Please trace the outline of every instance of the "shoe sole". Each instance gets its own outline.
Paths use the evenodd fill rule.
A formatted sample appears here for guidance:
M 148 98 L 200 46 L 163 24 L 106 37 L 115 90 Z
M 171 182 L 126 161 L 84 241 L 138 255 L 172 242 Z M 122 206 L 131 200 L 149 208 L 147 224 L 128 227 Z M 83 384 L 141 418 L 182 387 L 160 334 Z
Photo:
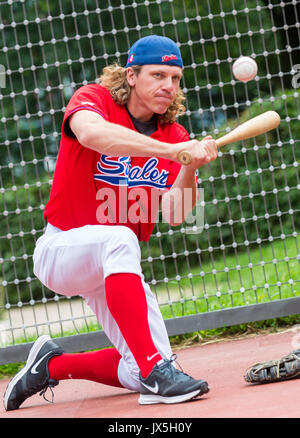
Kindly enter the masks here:
M 149 404 L 155 404 L 159 403 L 170 404 L 181 403 L 192 399 L 200 395 L 202 395 L 209 392 L 209 388 L 206 382 L 204 383 L 203 383 L 200 389 L 186 394 L 176 396 L 166 397 L 155 394 L 140 394 L 139 401 L 138 399 L 140 405 Z
M 48 335 L 43 335 L 37 339 L 30 350 L 26 364 L 22 369 L 21 371 L 17 373 L 9 383 L 5 392 L 4 397 L 4 406 L 5 410 L 7 410 L 7 406 L 10 395 L 14 387 L 17 383 L 26 373 L 32 365 L 36 359 L 37 355 L 44 344 L 51 339 Z

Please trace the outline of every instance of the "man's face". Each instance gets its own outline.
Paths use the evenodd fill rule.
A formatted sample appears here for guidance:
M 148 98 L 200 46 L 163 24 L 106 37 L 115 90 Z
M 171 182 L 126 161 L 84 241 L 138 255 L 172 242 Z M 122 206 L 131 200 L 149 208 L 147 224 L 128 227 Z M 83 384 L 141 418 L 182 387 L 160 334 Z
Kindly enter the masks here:
M 130 66 L 127 70 L 127 79 L 129 84 L 132 88 L 128 108 L 132 115 L 137 118 L 145 121 L 150 119 L 154 113 L 160 114 L 164 114 L 174 100 L 180 84 L 180 80 L 182 76 L 182 70 L 180 67 L 167 65 L 143 65 L 138 76 Z

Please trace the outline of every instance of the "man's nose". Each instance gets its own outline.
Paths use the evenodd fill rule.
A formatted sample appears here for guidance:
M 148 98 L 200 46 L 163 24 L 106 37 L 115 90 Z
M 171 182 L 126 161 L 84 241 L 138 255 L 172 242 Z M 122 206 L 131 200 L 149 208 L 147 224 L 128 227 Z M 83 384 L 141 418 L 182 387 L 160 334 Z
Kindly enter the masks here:
M 173 91 L 174 85 L 171 77 L 167 77 L 164 82 L 163 85 L 164 90 L 169 92 L 170 94 Z

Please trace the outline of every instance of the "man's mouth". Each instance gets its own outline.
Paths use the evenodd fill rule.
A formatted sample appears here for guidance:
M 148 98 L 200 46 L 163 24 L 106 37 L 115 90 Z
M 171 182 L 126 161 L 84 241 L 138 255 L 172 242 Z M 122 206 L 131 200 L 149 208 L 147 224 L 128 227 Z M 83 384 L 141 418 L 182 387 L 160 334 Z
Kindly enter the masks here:
M 172 97 L 168 95 L 157 95 L 156 97 L 158 98 L 169 102 L 172 101 Z

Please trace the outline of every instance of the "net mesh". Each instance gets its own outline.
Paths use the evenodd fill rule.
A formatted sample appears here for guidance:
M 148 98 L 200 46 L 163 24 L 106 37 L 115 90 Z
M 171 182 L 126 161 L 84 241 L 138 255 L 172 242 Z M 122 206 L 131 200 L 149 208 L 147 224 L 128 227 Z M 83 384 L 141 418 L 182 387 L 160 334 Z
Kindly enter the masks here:
M 165 35 L 175 40 L 180 47 L 185 66 L 182 86 L 186 99 L 186 113 L 178 120 L 190 133 L 191 138 L 201 138 L 206 135 L 220 136 L 249 118 L 269 109 L 275 110 L 282 116 L 279 129 L 256 138 L 230 145 L 220 150 L 216 161 L 200 169 L 198 182 L 204 193 L 205 220 L 202 234 L 187 234 L 185 225 L 173 228 L 158 221 L 149 243 L 141 243 L 143 272 L 159 302 L 164 318 L 191 314 L 293 297 L 300 295 L 299 274 L 300 253 L 299 248 L 299 174 L 300 110 L 299 1 L 220 0 L 216 1 L 170 0 L 123 1 L 119 0 L 72 0 L 68 2 L 41 0 L 0 0 L 0 308 L 0 340 L 3 345 L 29 340 L 43 333 L 66 335 L 99 328 L 94 315 L 80 298 L 66 299 L 45 288 L 33 275 L 32 256 L 35 243 L 44 230 L 43 211 L 49 196 L 59 146 L 61 124 L 65 108 L 72 94 L 78 87 L 95 81 L 104 66 L 116 62 L 125 65 L 129 48 L 137 38 L 151 34 Z M 247 84 L 237 81 L 232 74 L 232 64 L 241 55 L 253 57 L 258 65 L 258 75 Z

